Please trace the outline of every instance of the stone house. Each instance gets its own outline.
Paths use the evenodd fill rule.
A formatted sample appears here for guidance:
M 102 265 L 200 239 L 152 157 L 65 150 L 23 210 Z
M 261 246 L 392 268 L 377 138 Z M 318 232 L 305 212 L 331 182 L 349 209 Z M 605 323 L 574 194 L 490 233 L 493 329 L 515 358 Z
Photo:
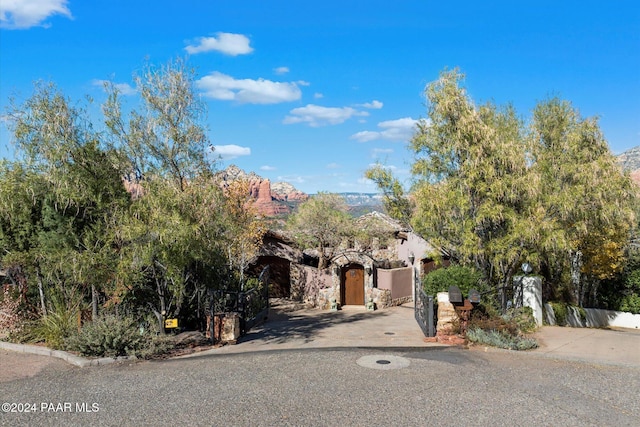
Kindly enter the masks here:
M 364 306 L 371 300 L 379 309 L 413 300 L 416 285 L 423 275 L 435 268 L 435 257 L 442 258 L 435 248 L 424 239 L 388 216 L 378 212 L 372 212 L 357 219 L 356 223 L 364 227 L 374 222 L 381 236 L 364 245 L 358 242 L 346 242 L 344 246 L 334 250 L 328 268 L 321 270 L 317 268 L 317 255 L 312 251 L 299 251 L 284 234 L 272 231 L 266 234 L 260 254 L 251 265 L 254 272 L 269 264 L 271 271 L 270 295 L 274 297 L 284 297 L 306 302 L 323 309 L 328 309 L 333 299 L 340 306 Z

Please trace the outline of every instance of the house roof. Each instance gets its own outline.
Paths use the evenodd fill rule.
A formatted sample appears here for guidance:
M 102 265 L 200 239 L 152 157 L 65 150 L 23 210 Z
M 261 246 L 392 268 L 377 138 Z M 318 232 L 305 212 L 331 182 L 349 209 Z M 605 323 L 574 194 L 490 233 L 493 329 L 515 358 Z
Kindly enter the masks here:
M 385 225 L 389 230 L 393 232 L 410 231 L 408 227 L 403 226 L 400 222 L 385 214 L 377 211 L 373 211 L 363 215 L 355 219 L 356 224 L 363 225 L 376 221 Z

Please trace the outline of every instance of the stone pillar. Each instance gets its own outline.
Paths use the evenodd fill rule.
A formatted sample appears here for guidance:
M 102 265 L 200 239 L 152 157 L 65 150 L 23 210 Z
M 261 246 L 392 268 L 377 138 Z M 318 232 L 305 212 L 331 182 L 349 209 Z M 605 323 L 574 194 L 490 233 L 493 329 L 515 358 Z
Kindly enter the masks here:
M 454 322 L 458 321 L 458 316 L 453 305 L 449 300 L 448 292 L 438 292 L 437 297 L 438 308 L 437 315 L 437 324 L 436 329 L 437 335 L 449 335 L 453 333 L 454 326 Z
M 530 276 L 522 277 L 522 296 L 523 306 L 532 308 L 535 321 L 538 326 L 542 326 L 543 320 L 542 285 L 542 280 L 540 277 Z
M 240 322 L 240 318 L 238 313 L 220 313 L 214 315 L 213 321 L 213 325 L 211 325 L 211 319 L 209 315 L 207 315 L 207 330 L 206 337 L 211 339 L 211 326 L 213 326 L 213 341 L 217 343 L 236 344 L 241 335 Z

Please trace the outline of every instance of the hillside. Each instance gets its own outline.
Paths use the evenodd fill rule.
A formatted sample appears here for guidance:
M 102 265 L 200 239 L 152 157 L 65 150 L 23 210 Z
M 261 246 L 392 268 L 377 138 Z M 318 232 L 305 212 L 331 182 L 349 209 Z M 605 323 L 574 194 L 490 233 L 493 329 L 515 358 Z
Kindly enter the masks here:
M 285 182 L 277 182 L 271 183 L 269 179 L 260 176 L 254 172 L 247 173 L 235 165 L 231 165 L 216 174 L 221 186 L 225 186 L 238 179 L 244 179 L 250 181 L 249 190 L 252 197 L 256 200 L 255 205 L 264 216 L 285 216 L 291 213 L 299 203 L 306 201 L 311 196 L 295 188 L 292 184 Z M 363 193 L 350 192 L 346 193 L 338 193 L 343 196 L 351 214 L 356 216 L 376 210 L 382 211 L 382 195 L 374 193 Z
M 626 151 L 617 156 L 619 164 L 620 164 L 623 170 L 630 172 L 631 178 L 636 184 L 640 185 L 640 146 L 637 146 Z

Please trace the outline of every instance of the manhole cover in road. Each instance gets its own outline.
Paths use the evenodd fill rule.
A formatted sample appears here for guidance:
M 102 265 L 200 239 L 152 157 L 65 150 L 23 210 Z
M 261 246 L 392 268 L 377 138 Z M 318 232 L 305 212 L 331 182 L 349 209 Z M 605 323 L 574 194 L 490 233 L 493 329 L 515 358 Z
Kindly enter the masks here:
M 363 367 L 367 368 L 383 370 L 390 370 L 404 368 L 408 367 L 411 362 L 407 359 L 399 356 L 387 355 L 371 355 L 367 356 L 363 356 L 357 360 L 357 364 Z

